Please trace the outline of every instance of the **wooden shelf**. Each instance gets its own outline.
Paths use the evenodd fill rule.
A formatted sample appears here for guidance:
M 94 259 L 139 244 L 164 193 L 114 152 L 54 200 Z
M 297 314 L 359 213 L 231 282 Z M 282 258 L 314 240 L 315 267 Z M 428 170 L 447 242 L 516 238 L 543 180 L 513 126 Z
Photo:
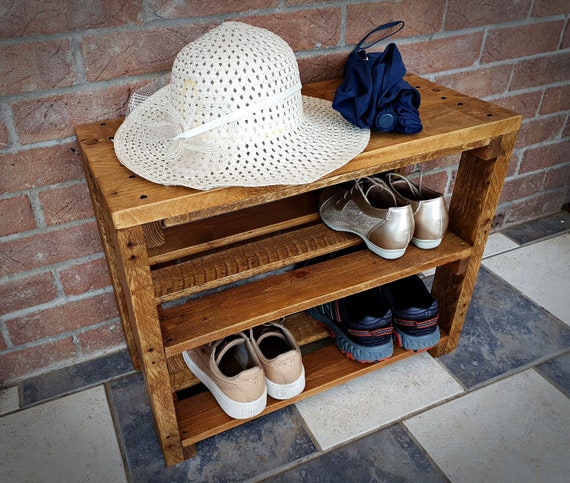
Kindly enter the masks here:
M 448 231 L 438 249 L 422 250 L 410 245 L 404 256 L 396 260 L 384 260 L 366 249 L 326 261 L 310 265 L 205 296 L 171 308 L 159 310 L 165 354 L 170 357 L 203 344 L 224 338 L 228 335 L 337 299 L 417 273 L 439 265 L 443 265 L 467 258 L 471 255 L 471 246 Z
M 412 351 L 407 351 L 395 346 L 393 356 L 385 361 L 373 364 L 363 364 L 344 357 L 334 345 L 330 345 L 302 357 L 306 375 L 306 385 L 304 391 L 296 397 L 286 400 L 278 400 L 268 397 L 266 409 L 256 417 L 261 417 L 269 413 L 306 398 L 349 381 L 358 377 L 417 354 Z M 243 420 L 232 419 L 223 412 L 211 394 L 206 391 L 192 397 L 175 402 L 176 413 L 183 445 L 188 446 L 219 433 L 243 424 Z M 439 344 L 445 344 L 447 340 L 447 334 L 443 333 Z
M 334 232 L 321 223 L 310 226 L 249 242 L 211 253 L 153 271 L 153 280 L 156 298 L 159 303 L 198 293 L 276 270 L 317 257 L 355 246 L 361 243 L 361 239 L 348 233 Z
M 164 232 L 165 243 L 149 249 L 149 264 L 153 265 L 184 257 L 234 243 L 319 220 L 318 212 L 316 211 L 318 192 L 309 192 L 296 197 L 288 198 L 270 203 L 266 206 L 256 206 L 193 222 L 189 217 L 185 216 L 180 218 L 184 223 L 169 226 Z

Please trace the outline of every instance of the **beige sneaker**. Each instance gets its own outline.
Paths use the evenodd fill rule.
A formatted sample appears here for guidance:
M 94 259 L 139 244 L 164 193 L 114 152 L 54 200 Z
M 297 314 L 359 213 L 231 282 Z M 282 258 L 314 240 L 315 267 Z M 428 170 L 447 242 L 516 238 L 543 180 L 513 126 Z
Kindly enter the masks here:
M 267 398 L 267 391 L 264 378 L 264 371 L 251 343 L 244 333 L 240 333 L 183 353 L 184 361 L 192 372 L 210 391 L 224 412 L 234 419 L 246 419 L 257 415 L 265 409 Z
M 322 220 L 330 228 L 334 230 L 354 233 L 360 237 L 371 251 L 380 256 L 387 259 L 396 259 L 403 255 L 414 233 L 414 220 L 411 208 L 407 203 L 401 203 L 397 200 L 395 195 L 383 181 L 375 178 L 362 178 L 355 181 L 351 189 L 347 190 L 337 186 L 325 189 L 321 195 L 319 205 L 319 212 Z
M 299 346 L 290 331 L 282 325 L 277 323 L 269 323 L 250 329 L 250 338 L 254 349 L 264 369 L 268 395 L 276 399 L 289 399 L 301 393 L 305 386 L 305 373 Z
M 419 184 L 413 183 L 405 177 L 396 173 L 390 173 L 386 175 L 386 181 L 400 203 L 406 203 L 410 205 L 414 214 L 415 228 L 412 243 L 419 248 L 424 249 L 429 249 L 436 248 L 441 242 L 448 225 L 448 214 L 443 195 L 422 185 L 421 174 Z

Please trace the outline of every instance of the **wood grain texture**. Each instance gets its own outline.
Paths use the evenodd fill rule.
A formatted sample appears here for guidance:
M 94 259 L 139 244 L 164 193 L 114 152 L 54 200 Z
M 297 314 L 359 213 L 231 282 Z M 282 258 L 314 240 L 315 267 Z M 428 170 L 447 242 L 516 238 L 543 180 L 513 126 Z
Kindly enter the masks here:
M 439 248 L 431 250 L 422 250 L 409 246 L 407 256 L 394 260 L 384 260 L 366 249 L 340 257 L 290 271 L 211 294 L 159 312 L 167 357 L 170 357 L 185 350 L 217 340 L 236 332 L 334 300 L 420 272 L 434 266 L 452 262 L 471 256 L 471 246 L 452 234 L 447 232 Z
M 439 86 L 419 77 L 411 75 L 406 80 L 418 87 L 422 97 L 420 113 L 424 129 L 419 133 L 412 135 L 374 133 L 365 151 L 343 167 L 313 183 L 296 186 L 278 186 L 247 188 L 223 188 L 204 191 L 155 184 L 136 176 L 118 162 L 113 149 L 113 137 L 115 131 L 121 123 L 120 119 L 76 127 L 76 132 L 82 152 L 90 160 L 97 159 L 96 164 L 90 161 L 94 177 L 102 188 L 105 200 L 116 228 L 122 228 L 182 216 L 193 221 L 284 198 L 363 176 L 442 156 L 488 145 L 491 139 L 508 132 L 515 132 L 520 128 L 521 117 L 503 108 L 456 92 L 450 89 Z M 317 97 L 330 97 L 330 90 L 341 81 L 335 80 L 304 87 L 306 93 Z
M 135 367 L 142 367 L 158 437 L 167 465 L 173 465 L 196 453 L 195 442 L 243 423 L 225 415 L 208 391 L 179 401 L 177 391 L 198 383 L 183 362 L 181 352 L 283 316 L 302 345 L 320 339 L 326 334 L 302 312 L 308 308 L 436 267 L 432 292 L 440 304 L 441 342 L 429 352 L 436 356 L 456 348 L 479 269 L 483 252 L 522 117 L 503 108 L 465 95 L 409 74 L 405 79 L 420 90 L 423 131 L 413 135 L 374 133 L 365 151 L 334 172 L 308 185 L 252 188 L 227 188 L 204 191 L 154 184 L 135 175 L 117 161 L 113 147 L 113 137 L 122 120 L 118 119 L 76 127 L 76 131 L 87 179 L 128 346 Z M 450 226 L 440 247 L 429 251 L 410 246 L 401 259 L 386 261 L 362 247 L 348 253 L 340 251 L 360 244 L 358 237 L 330 231 L 320 223 L 316 207 L 319 188 L 456 153 L 462 153 L 450 207 Z M 303 358 L 307 373 L 307 389 L 294 400 L 270 401 L 264 414 L 414 354 L 398 349 L 386 363 L 366 365 L 350 361 L 333 346 L 307 353 Z M 303 94 L 332 99 L 340 79 L 303 86 Z M 166 308 L 160 304 L 190 295 L 200 297 Z M 202 293 L 209 289 L 220 289 L 234 282 L 242 283 L 215 293 Z M 315 257 L 328 254 L 338 255 L 309 264 Z

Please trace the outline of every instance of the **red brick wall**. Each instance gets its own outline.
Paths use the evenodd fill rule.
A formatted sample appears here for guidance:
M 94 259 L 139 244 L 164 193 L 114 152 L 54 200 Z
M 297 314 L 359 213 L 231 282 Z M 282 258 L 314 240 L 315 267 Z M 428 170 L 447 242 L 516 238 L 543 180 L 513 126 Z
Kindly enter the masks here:
M 569 200 L 570 161 L 569 156 L 570 65 L 569 0 L 507 0 L 503 1 L 427 0 L 376 1 L 335 0 L 319 2 L 308 0 L 186 1 L 164 0 L 32 0 L 0 3 L 0 385 L 125 346 L 73 133 L 75 125 L 122 115 L 132 88 L 169 70 L 176 54 L 183 46 L 225 19 L 235 19 L 272 30 L 283 37 L 296 51 L 304 82 L 339 76 L 350 46 L 375 25 L 397 19 L 406 20 L 406 29 L 396 38 L 409 71 L 472 95 L 482 97 L 522 113 L 525 118 L 501 200 L 495 225 L 502 226 L 557 211 Z M 449 193 L 457 159 L 451 157 L 430 163 L 434 183 Z

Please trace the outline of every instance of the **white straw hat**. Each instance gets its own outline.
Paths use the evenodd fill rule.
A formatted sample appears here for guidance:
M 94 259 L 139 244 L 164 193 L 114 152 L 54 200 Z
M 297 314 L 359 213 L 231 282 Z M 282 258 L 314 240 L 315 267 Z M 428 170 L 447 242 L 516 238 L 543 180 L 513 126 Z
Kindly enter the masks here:
M 238 186 L 257 186 L 309 183 L 340 167 L 365 149 L 369 139 L 369 131 L 352 126 L 333 110 L 330 102 L 302 95 L 298 67 L 293 51 L 283 39 L 267 30 L 236 22 L 226 22 L 210 31 L 181 50 L 175 59 L 169 83 L 134 107 L 116 133 L 114 144 L 117 156 L 121 163 L 140 176 L 154 182 L 167 185 L 181 185 L 203 190 L 217 187 Z

